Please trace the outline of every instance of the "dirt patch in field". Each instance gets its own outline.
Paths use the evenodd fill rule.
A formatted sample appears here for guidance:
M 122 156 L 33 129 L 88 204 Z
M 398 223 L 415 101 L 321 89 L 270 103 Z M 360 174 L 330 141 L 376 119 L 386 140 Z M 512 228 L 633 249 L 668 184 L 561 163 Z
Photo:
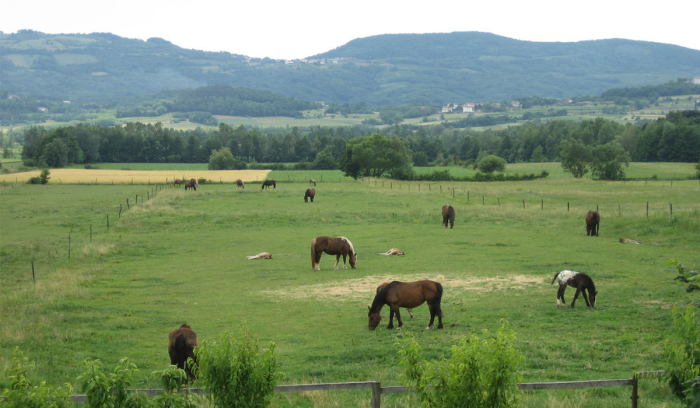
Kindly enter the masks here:
M 262 292 L 271 296 L 295 299 L 309 298 L 355 300 L 365 300 L 375 294 L 377 286 L 381 283 L 396 280 L 396 277 L 375 275 L 362 278 L 337 281 L 330 283 L 292 287 L 288 289 Z M 543 278 L 524 275 L 516 275 L 504 277 L 482 277 L 464 278 L 446 277 L 440 274 L 429 276 L 424 275 L 402 276 L 401 281 L 412 281 L 426 279 L 437 281 L 452 292 L 458 291 L 483 292 L 517 289 L 523 290 L 532 285 L 544 283 Z

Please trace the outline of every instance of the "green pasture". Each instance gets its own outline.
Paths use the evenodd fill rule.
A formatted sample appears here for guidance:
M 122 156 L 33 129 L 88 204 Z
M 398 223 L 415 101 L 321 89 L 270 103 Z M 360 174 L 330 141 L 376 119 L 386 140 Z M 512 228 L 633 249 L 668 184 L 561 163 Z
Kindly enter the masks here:
M 314 172 L 276 172 L 277 190 L 262 190 L 258 183 L 248 183 L 243 191 L 230 184 L 204 184 L 196 191 L 140 185 L 22 185 L 0 187 L 0 367 L 6 366 L 15 347 L 20 347 L 38 364 L 32 378 L 56 384 L 75 383 L 84 359 L 99 359 L 112 368 L 121 357 L 130 357 L 139 367 L 137 388 L 158 387 L 158 381 L 150 373 L 168 365 L 167 334 L 186 321 L 202 339 L 213 339 L 245 322 L 264 347 L 274 340 L 284 384 L 378 380 L 385 385 L 400 385 L 397 349 L 406 333 L 414 334 L 428 358 L 443 358 L 460 338 L 495 330 L 505 318 L 518 337 L 518 346 L 525 357 L 523 376 L 525 382 L 631 378 L 634 372 L 664 369 L 663 346 L 671 331 L 671 307 L 697 300 L 664 268 L 671 257 L 692 269 L 700 266 L 700 187 L 697 180 L 606 182 L 559 177 L 523 182 L 470 183 L 335 179 L 329 174 L 317 179 L 315 203 L 304 204 L 303 195 Z M 425 331 L 429 315 L 425 305 L 414 309 L 415 320 L 404 314 L 404 330 L 386 331 L 388 309 L 377 331 L 367 330 L 367 310 L 377 285 L 384 281 L 434 279 L 443 283 L 444 330 Z M 629 407 L 630 387 L 528 392 L 521 407 Z M 575 309 L 556 309 L 556 285 L 549 285 L 555 273 L 566 268 L 591 274 L 599 291 L 596 309 L 588 309 L 580 297 Z M 369 406 L 369 391 L 331 391 L 276 395 L 273 407 Z M 358 253 L 357 269 L 333 270 L 334 257 L 322 255 L 319 272 L 311 270 L 310 241 L 319 235 L 348 236 Z M 641 406 L 680 408 L 665 385 L 652 381 L 641 381 Z M 585 236 L 584 213 L 598 207 L 602 218 L 599 238 Z M 415 395 L 395 394 L 383 396 L 385 407 L 418 407 Z M 440 207 L 449 203 L 457 209 L 454 230 L 441 226 Z M 247 261 L 244 256 L 271 251 L 274 259 Z M 393 257 L 377 255 L 395 246 L 407 256 Z M 641 245 L 618 243 L 620 237 L 641 241 Z M 0 374 L 0 390 L 10 383 Z M 569 303 L 575 292 L 570 288 L 565 295 Z

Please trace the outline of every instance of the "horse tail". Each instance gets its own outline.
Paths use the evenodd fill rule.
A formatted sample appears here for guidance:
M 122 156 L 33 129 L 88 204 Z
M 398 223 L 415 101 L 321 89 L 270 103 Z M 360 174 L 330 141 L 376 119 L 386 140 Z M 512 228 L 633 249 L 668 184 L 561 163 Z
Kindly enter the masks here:
M 315 260 L 316 262 L 316 239 L 315 237 L 312 241 L 311 248 L 311 257 L 312 269 L 315 269 L 316 265 Z
M 437 293 L 436 296 L 436 300 L 435 302 L 438 307 L 439 307 L 443 293 L 443 289 L 442 285 L 438 282 L 436 282 L 436 289 Z
M 187 345 L 187 341 L 184 335 L 179 335 L 175 340 L 174 348 L 177 356 L 178 356 L 177 363 L 178 368 L 185 369 L 185 363 L 187 359 L 188 349 Z
M 560 272 L 557 272 L 554 277 L 551 283 L 549 284 L 554 284 L 554 283 L 557 279 L 558 275 L 559 277 Z

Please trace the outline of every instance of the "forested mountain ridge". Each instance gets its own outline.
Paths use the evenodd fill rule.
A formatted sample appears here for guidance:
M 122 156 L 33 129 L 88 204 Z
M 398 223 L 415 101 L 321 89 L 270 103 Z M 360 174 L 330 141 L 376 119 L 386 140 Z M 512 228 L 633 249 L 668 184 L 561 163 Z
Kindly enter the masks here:
M 342 103 L 364 102 L 371 105 L 429 104 L 498 101 L 530 96 L 559 98 L 599 94 L 611 88 L 630 87 L 663 83 L 676 79 L 700 76 L 700 51 L 666 44 L 616 39 L 570 43 L 539 43 L 515 40 L 487 33 L 469 32 L 442 34 L 407 34 L 385 35 L 357 39 L 328 52 L 307 59 L 290 62 L 267 59 L 254 59 L 235 54 L 182 49 L 162 39 L 135 40 L 104 33 L 52 35 L 27 30 L 12 34 L 0 34 L 0 91 L 21 96 L 100 104 L 172 90 L 219 84 L 269 90 L 278 94 L 303 100 Z

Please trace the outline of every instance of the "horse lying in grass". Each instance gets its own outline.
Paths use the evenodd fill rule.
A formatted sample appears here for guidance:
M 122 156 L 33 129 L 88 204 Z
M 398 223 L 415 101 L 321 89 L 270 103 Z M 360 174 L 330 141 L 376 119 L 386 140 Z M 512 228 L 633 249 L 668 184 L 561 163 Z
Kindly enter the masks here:
M 261 259 L 272 259 L 272 255 L 268 252 L 263 252 L 253 256 L 246 256 L 247 261 L 248 260 Z
M 169 343 L 168 350 L 171 362 L 171 365 L 175 365 L 179 368 L 185 370 L 190 380 L 194 380 L 195 378 L 190 366 L 188 363 L 188 359 L 192 359 L 194 364 L 196 364 L 196 358 L 194 352 L 194 347 L 199 346 L 199 342 L 195 333 L 188 324 L 182 324 L 179 328 L 173 331 L 169 334 Z
M 341 255 L 343 256 L 343 269 L 347 269 L 346 262 L 346 257 L 349 257 L 349 262 L 352 269 L 355 269 L 357 254 L 354 249 L 353 244 L 347 238 L 343 237 L 334 238 L 326 236 L 320 236 L 312 239 L 311 250 L 311 255 L 312 269 L 320 271 L 319 261 L 323 252 L 324 252 L 330 255 L 336 255 L 336 262 L 333 269 L 338 269 L 339 260 Z
M 426 329 L 432 329 L 436 315 L 439 321 L 438 328 L 443 329 L 441 303 L 443 289 L 440 283 L 428 280 L 413 282 L 404 282 L 394 281 L 386 285 L 380 285 L 371 306 L 368 306 L 369 310 L 368 316 L 369 320 L 368 328 L 373 331 L 382 319 L 381 314 L 381 310 L 384 305 L 388 305 L 390 309 L 390 320 L 387 329 L 392 329 L 394 316 L 395 314 L 398 322 L 398 330 L 404 326 L 400 316 L 399 308 L 402 307 L 409 309 L 416 308 L 427 301 L 430 313 L 430 320 Z
M 401 256 L 406 254 L 405 253 L 396 248 L 391 248 L 391 249 L 384 253 L 377 253 L 380 255 L 384 255 L 388 256 L 395 255 Z
M 571 306 L 573 309 L 576 299 L 581 293 L 588 307 L 594 307 L 596 302 L 597 292 L 592 279 L 587 275 L 583 273 L 567 270 L 556 273 L 551 283 L 552 284 L 558 280 L 559 287 L 557 294 L 557 307 L 566 307 L 566 303 L 564 297 L 564 293 L 567 286 L 570 286 L 577 289 L 572 301 Z M 588 296 L 586 296 L 586 292 L 588 292 Z

